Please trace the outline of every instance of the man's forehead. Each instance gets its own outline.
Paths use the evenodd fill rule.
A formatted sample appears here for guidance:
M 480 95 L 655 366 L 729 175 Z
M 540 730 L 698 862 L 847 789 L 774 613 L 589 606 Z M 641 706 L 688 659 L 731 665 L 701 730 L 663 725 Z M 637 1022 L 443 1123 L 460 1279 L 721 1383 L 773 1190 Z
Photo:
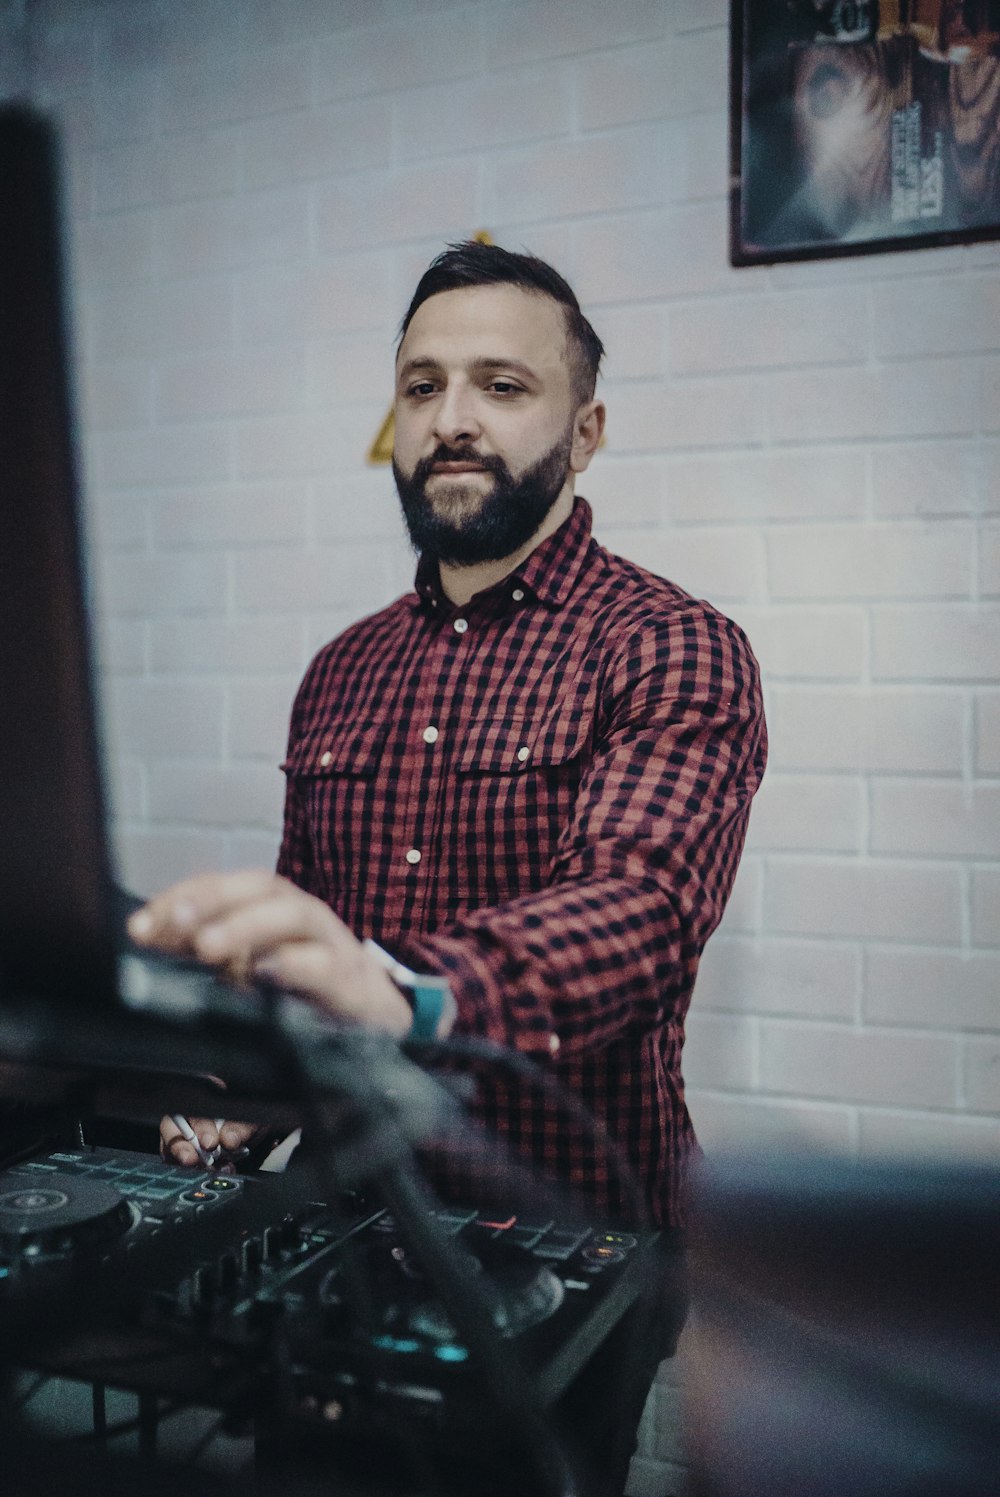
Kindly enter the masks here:
M 418 307 L 397 352 L 397 361 L 459 351 L 491 358 L 505 355 L 546 366 L 566 363 L 566 324 L 562 306 L 546 294 L 508 284 L 493 284 L 456 288 L 434 294 Z

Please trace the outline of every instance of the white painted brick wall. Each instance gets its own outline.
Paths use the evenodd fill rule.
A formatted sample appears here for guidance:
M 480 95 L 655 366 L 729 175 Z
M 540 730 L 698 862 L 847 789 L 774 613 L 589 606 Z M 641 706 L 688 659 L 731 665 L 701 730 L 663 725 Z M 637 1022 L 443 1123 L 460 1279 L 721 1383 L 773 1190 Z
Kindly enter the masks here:
M 667 518 L 681 523 L 694 522 L 791 520 L 860 517 L 865 510 L 867 456 L 861 449 L 832 447 L 797 449 L 786 448 L 744 452 L 737 464 L 731 455 L 699 455 L 676 460 L 669 469 Z
M 973 582 L 976 527 L 972 522 L 897 524 L 774 526 L 768 538 L 769 591 L 774 602 L 830 599 L 941 598 L 968 597 Z
M 764 930 L 779 933 L 913 942 L 960 942 L 963 936 L 964 886 L 961 869 L 949 863 L 857 858 L 828 858 L 797 856 L 771 860 L 766 883 Z
M 974 945 L 985 945 L 995 947 L 1000 943 L 1000 870 L 994 867 L 974 867 L 971 871 L 972 892 L 971 905 L 971 940 Z
M 971 599 L 968 604 L 937 605 L 918 608 L 907 606 L 875 606 L 871 612 L 872 641 L 871 670 L 874 679 L 920 682 L 930 680 L 995 682 L 1000 674 L 1000 608 L 984 606 Z
M 769 713 L 771 769 L 815 770 L 849 772 L 877 771 L 941 773 L 955 772 L 963 761 L 967 736 L 968 703 L 965 694 L 947 685 L 938 688 L 838 686 L 828 687 L 783 683 L 772 688 Z
M 871 455 L 873 513 L 879 517 L 938 516 L 975 514 L 993 507 L 989 501 L 997 486 L 984 477 L 984 469 L 989 460 L 989 445 L 980 441 L 941 440 L 937 442 L 894 443 L 888 447 L 875 449 Z
M 407 586 L 411 568 L 388 471 L 363 464 L 390 397 L 392 336 L 418 273 L 446 239 L 488 227 L 501 242 L 545 254 L 569 274 L 607 344 L 608 443 L 585 482 L 602 539 L 727 607 L 750 632 L 765 671 L 773 756 L 724 928 L 707 952 L 689 1031 L 690 1103 L 704 1143 L 801 1137 L 864 1152 L 996 1153 L 1000 1142 L 1000 250 L 994 245 L 734 270 L 726 259 L 726 0 L 407 0 L 121 0 L 0 0 L 0 96 L 27 87 L 63 121 L 83 436 L 112 785 L 124 877 L 142 891 L 198 867 L 270 862 L 276 847 L 287 706 L 309 654 L 333 633 Z M 665 1381 L 650 1402 L 632 1481 L 635 1494 L 681 1489 L 675 1381 Z
M 980 1031 L 996 1027 L 996 996 L 1000 986 L 1000 955 L 995 951 L 920 951 L 872 946 L 867 954 L 864 1008 L 864 1018 L 875 1024 L 915 1025 L 934 1029 Z
M 1000 692 L 980 692 L 975 696 L 975 734 L 974 767 L 978 774 L 1000 774 Z
M 859 1015 L 861 988 L 861 952 L 851 944 L 789 939 L 761 940 L 747 936 L 735 936 L 721 933 L 706 950 L 699 977 L 699 1010 L 760 1014 L 782 1014 L 821 1019 L 853 1019 Z
M 937 1033 L 929 1035 L 787 1020 L 763 1019 L 759 1021 L 759 1080 L 763 1091 L 827 1099 L 900 1106 L 919 1095 L 924 1108 L 946 1108 L 956 1105 L 958 1045 L 954 1038 Z

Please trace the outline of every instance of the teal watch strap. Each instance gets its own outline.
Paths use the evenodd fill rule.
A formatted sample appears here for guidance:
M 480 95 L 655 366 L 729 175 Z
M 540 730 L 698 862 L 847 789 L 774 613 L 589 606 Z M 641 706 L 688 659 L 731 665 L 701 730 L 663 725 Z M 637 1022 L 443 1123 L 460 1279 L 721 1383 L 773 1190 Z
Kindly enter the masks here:
M 413 1010 L 412 1038 L 429 1041 L 436 1038 L 440 1021 L 448 1003 L 452 998 L 450 986 L 447 979 L 441 977 L 411 973 L 408 981 L 400 984 L 410 998 Z
M 413 1011 L 413 1019 L 409 1037 L 428 1042 L 437 1038 L 442 1016 L 453 1017 L 457 1008 L 448 978 L 437 975 L 416 973 L 395 959 L 369 937 L 364 943 L 365 948 L 373 954 L 408 1000 Z

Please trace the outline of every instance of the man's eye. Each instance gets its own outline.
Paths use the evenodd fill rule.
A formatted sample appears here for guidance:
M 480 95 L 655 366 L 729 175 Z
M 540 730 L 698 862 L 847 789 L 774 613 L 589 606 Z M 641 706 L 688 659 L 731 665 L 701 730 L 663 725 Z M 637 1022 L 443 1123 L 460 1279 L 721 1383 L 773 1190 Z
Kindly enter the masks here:
M 498 379 L 490 382 L 489 389 L 495 394 L 503 396 L 512 396 L 521 393 L 521 386 L 511 381 L 507 380 Z
M 432 382 L 428 381 L 421 381 L 410 385 L 407 389 L 407 395 L 417 398 L 424 398 L 434 393 L 436 388 Z

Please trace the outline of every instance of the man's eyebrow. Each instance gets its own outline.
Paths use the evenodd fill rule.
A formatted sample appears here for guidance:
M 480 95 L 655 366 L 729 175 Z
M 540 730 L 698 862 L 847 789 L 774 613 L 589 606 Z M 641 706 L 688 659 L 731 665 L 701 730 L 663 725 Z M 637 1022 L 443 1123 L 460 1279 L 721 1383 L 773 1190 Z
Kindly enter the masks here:
M 483 356 L 470 361 L 468 368 L 477 375 L 501 369 L 516 373 L 527 380 L 535 381 L 538 377 L 536 371 L 530 366 L 519 360 L 502 356 Z M 430 356 L 418 356 L 407 360 L 399 369 L 398 376 L 402 378 L 421 371 L 438 371 L 441 367 L 440 361 Z
M 436 370 L 440 367 L 438 361 L 429 356 L 410 358 L 400 367 L 398 372 L 400 377 L 422 370 Z
M 524 378 L 530 380 L 537 379 L 536 371 L 530 366 L 519 360 L 506 357 L 483 357 L 472 361 L 470 365 L 471 369 L 480 374 L 499 369 L 503 369 L 520 374 Z

